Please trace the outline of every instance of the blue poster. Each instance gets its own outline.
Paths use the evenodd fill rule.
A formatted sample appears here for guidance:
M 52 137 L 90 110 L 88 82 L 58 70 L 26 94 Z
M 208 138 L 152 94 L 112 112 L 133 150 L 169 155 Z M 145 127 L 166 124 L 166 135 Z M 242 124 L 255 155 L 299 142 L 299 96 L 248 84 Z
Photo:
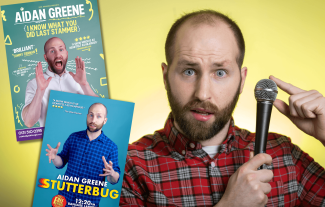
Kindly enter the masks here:
M 33 203 L 33 207 L 38 207 L 51 206 L 55 207 L 76 206 L 84 207 L 103 206 L 118 206 L 123 177 L 134 107 L 134 103 L 120 101 L 57 91 L 51 91 L 50 95 L 43 141 L 40 156 L 37 178 Z

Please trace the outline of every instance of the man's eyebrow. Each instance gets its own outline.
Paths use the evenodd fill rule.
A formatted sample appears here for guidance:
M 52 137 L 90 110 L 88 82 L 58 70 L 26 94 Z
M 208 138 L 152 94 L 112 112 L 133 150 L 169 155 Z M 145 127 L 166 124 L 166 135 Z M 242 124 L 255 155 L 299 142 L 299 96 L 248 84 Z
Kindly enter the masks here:
M 178 61 L 177 64 L 179 66 L 189 66 L 193 67 L 201 65 L 199 63 L 187 60 L 183 60 L 185 59 Z M 219 67 L 224 67 L 225 65 L 228 61 L 226 60 L 222 61 L 212 63 L 212 66 Z
M 189 66 L 194 67 L 200 65 L 198 63 L 187 60 L 183 60 L 185 59 L 178 61 L 177 64 L 179 66 Z
M 221 67 L 225 66 L 225 65 L 228 61 L 225 60 L 225 61 L 218 62 L 214 62 L 212 65 L 217 67 Z
M 60 47 L 58 48 L 64 47 L 65 49 L 65 46 L 63 45 L 61 45 L 57 47 Z M 49 48 L 47 49 L 49 50 L 51 49 L 56 47 L 53 46 Z
M 99 115 L 103 115 L 105 113 L 101 112 L 93 113 L 94 112 L 89 112 L 89 115 L 91 113 L 92 114 Z

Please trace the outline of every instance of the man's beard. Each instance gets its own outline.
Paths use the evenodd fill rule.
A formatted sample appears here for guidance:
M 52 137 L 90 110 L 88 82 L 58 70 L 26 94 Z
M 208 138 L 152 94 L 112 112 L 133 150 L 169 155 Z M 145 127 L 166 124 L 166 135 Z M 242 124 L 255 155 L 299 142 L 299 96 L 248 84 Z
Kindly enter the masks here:
M 167 94 L 174 119 L 177 123 L 180 129 L 184 134 L 189 139 L 193 141 L 204 141 L 210 139 L 221 131 L 225 126 L 231 117 L 239 97 L 240 92 L 241 78 L 238 88 L 234 97 L 230 103 L 223 109 L 218 109 L 218 107 L 210 102 L 205 102 L 195 99 L 189 102 L 185 106 L 181 106 L 176 97 L 172 94 L 167 74 L 167 81 L 166 79 L 167 87 Z M 201 121 L 196 120 L 194 117 L 188 118 L 186 115 L 194 108 L 202 108 L 214 114 L 216 120 L 211 124 Z
M 104 121 L 101 125 L 97 125 L 92 122 L 90 123 L 87 122 L 87 130 L 90 132 L 96 132 L 100 130 L 101 130 L 104 124 Z M 89 125 L 94 125 L 97 127 L 95 128 L 90 128 Z
M 67 61 L 67 59 L 62 59 L 62 67 L 63 65 L 62 71 L 57 71 L 59 70 L 55 69 L 55 63 L 56 59 L 52 60 L 54 61 L 48 61 L 48 64 L 53 73 L 58 74 L 56 75 L 61 75 L 65 70 L 66 65 Z

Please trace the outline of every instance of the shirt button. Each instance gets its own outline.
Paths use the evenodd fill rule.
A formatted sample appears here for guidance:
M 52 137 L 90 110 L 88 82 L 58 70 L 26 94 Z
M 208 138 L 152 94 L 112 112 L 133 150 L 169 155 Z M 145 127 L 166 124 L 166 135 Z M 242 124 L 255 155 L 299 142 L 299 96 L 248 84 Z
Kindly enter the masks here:
M 215 163 L 213 162 L 211 162 L 211 167 L 215 167 Z
M 190 147 L 193 148 L 195 148 L 195 144 L 194 143 L 190 143 Z
M 182 150 L 182 154 L 185 155 L 186 153 L 186 151 L 184 150 Z

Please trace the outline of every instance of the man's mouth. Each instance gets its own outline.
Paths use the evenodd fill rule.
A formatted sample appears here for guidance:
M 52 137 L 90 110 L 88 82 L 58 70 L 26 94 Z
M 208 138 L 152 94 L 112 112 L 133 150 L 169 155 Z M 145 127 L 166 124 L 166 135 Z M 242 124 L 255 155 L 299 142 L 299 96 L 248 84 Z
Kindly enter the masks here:
M 192 112 L 204 115 L 209 115 L 214 113 L 210 111 L 202 108 L 195 108 L 191 110 Z
M 94 124 L 90 124 L 89 127 L 91 128 L 95 128 L 98 127 Z
M 191 109 L 191 112 L 195 119 L 199 121 L 208 121 L 214 114 L 214 113 L 208 110 L 201 108 L 193 108 L 195 109 Z
M 55 62 L 55 66 L 59 68 L 61 68 L 63 64 L 62 60 L 56 60 Z

